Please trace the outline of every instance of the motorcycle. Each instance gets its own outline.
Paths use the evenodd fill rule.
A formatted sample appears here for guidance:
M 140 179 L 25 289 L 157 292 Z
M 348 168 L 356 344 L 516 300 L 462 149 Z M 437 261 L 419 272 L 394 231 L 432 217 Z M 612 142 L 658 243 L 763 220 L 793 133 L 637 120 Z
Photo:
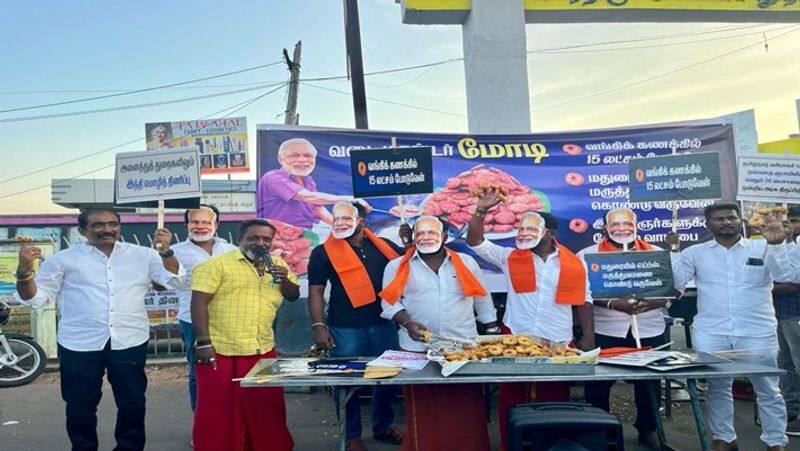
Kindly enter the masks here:
M 2 326 L 8 322 L 11 316 L 11 307 L 6 303 L 0 300 L 0 387 L 12 387 L 24 385 L 33 381 L 44 371 L 47 361 L 45 352 L 32 338 L 24 334 L 12 333 L 3 333 Z

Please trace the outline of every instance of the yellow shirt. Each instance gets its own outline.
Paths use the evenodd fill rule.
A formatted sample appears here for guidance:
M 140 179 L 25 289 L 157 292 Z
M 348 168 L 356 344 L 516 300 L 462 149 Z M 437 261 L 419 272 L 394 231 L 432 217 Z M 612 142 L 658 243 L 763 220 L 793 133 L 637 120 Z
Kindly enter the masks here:
M 210 339 L 217 353 L 228 356 L 238 356 L 262 354 L 271 350 L 274 346 L 274 332 L 272 327 L 277 311 L 283 300 L 279 286 L 273 283 L 270 273 L 260 277 L 256 269 L 239 249 L 209 259 L 194 268 L 191 290 L 215 295 L 208 305 L 208 320 Z M 288 267 L 285 261 L 279 257 L 272 256 L 274 265 Z M 288 277 L 292 282 L 297 283 L 297 277 L 290 272 Z

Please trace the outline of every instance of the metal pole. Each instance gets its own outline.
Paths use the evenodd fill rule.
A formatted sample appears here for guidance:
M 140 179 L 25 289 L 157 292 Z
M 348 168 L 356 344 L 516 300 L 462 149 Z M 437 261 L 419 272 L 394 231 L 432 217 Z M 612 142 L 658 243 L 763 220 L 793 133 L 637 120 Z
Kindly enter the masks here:
M 359 17 L 357 0 L 344 0 L 345 32 L 347 52 L 348 73 L 350 77 L 355 118 L 355 125 L 357 129 L 368 129 L 368 119 L 363 65 L 361 47 Z

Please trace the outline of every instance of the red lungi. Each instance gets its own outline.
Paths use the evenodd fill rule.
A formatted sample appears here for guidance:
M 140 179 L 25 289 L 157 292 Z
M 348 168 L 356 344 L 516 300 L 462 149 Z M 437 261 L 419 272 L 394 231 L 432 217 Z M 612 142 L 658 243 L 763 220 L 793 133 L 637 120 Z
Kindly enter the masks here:
M 216 355 L 217 370 L 208 365 L 196 365 L 197 401 L 193 429 L 194 451 L 228 451 L 273 450 L 277 451 L 292 450 L 293 441 L 286 424 L 286 413 L 283 390 L 278 387 L 244 388 L 231 379 L 243 377 L 261 358 L 276 358 L 274 349 L 264 355 L 228 356 Z
M 504 445 L 506 437 L 506 420 L 507 414 L 510 408 L 517 404 L 536 402 L 568 402 L 570 397 L 570 384 L 566 382 L 541 382 L 537 383 L 505 383 L 499 384 L 498 407 L 498 419 L 500 427 L 500 432 L 501 450 L 505 449 Z M 502 326 L 502 330 L 503 334 L 511 334 L 511 331 L 506 326 Z
M 401 451 L 438 451 L 456 449 L 460 451 L 485 451 L 490 449 L 487 426 L 486 409 L 483 390 L 480 384 L 437 384 L 403 386 L 406 426 Z

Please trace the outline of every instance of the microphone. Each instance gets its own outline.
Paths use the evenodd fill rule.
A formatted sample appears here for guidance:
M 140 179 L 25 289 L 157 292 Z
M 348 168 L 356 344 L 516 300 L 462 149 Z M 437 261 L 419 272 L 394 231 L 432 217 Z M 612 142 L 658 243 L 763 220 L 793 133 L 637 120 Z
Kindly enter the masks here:
M 263 247 L 258 246 L 253 248 L 254 255 L 255 254 L 263 259 L 268 270 L 270 267 L 274 266 L 270 255 L 267 249 Z M 270 271 L 271 276 L 274 283 L 279 283 L 280 281 L 279 277 Z

